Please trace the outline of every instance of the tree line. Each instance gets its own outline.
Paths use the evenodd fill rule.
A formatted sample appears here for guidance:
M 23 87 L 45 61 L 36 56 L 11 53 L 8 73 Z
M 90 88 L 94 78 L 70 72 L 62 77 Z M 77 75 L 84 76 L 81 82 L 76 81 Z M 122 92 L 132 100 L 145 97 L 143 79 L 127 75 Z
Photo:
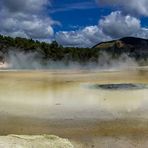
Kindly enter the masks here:
M 14 38 L 7 36 L 0 35 L 0 51 L 5 54 L 6 54 L 10 51 L 18 51 L 27 53 L 28 52 L 37 52 L 43 58 L 41 59 L 48 60 L 59 61 L 63 60 L 68 61 L 76 61 L 81 63 L 90 62 L 97 62 L 99 55 L 99 50 L 95 48 L 87 48 L 69 47 L 64 47 L 61 45 L 59 45 L 56 41 L 50 42 L 52 43 L 41 42 L 37 40 L 29 39 L 18 37 Z

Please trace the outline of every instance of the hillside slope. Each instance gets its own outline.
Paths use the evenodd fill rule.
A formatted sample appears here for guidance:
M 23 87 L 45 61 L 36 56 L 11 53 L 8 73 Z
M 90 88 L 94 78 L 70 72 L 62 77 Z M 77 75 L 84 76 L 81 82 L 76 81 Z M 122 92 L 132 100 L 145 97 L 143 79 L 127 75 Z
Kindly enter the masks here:
M 116 40 L 106 42 L 102 42 L 94 46 L 93 48 L 99 49 L 101 51 L 105 51 L 110 53 L 119 54 L 126 53 L 130 56 L 137 58 L 148 58 L 148 39 L 137 38 L 133 37 L 126 37 L 124 38 L 123 38 Z

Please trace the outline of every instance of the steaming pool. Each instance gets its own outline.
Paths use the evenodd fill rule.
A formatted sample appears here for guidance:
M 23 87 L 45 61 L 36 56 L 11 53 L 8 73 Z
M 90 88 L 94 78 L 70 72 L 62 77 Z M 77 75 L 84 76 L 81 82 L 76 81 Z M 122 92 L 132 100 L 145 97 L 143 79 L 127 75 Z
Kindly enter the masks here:
M 133 70 L 113 71 L 105 71 L 69 70 L 21 71 L 4 71 L 6 70 L 0 71 L 0 134 L 3 135 L 15 134 L 20 135 L 41 135 L 45 134 L 56 135 L 64 138 L 68 138 L 75 148 L 90 148 L 94 147 L 99 148 L 116 148 L 114 147 L 123 148 L 133 148 L 137 147 L 139 148 L 147 147 L 148 143 L 148 68 L 138 68 Z

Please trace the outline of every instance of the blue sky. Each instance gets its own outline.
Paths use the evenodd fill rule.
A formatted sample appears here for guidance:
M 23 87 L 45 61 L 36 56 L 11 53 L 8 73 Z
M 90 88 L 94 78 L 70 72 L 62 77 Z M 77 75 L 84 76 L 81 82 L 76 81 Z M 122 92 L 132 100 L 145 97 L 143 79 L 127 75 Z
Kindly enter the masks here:
M 50 43 L 51 41 L 56 40 L 60 44 L 64 46 L 90 47 L 100 42 L 105 41 L 121 38 L 127 36 L 132 36 L 144 38 L 148 38 L 148 0 L 12 0 L 0 0 L 0 34 L 15 37 L 21 37 L 30 38 Z
M 55 30 L 56 32 L 58 31 L 65 30 L 80 29 L 84 27 L 92 25 L 96 25 L 101 17 L 109 14 L 111 10 L 110 8 L 102 8 L 98 6 L 94 0 L 57 0 L 53 0 L 52 5 L 52 9 L 50 13 L 50 16 L 54 19 L 60 21 L 61 25 L 62 26 L 55 26 Z

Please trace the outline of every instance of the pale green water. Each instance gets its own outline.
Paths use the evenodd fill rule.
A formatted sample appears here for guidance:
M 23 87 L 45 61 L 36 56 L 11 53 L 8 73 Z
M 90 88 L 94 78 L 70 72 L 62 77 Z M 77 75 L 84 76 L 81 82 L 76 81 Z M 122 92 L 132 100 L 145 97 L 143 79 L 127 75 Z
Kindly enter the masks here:
M 79 147 L 86 147 L 90 147 L 93 143 L 97 146 L 96 137 L 104 135 L 113 135 L 124 136 L 128 134 L 139 133 L 146 131 L 142 134 L 147 134 L 148 130 L 147 124 L 148 114 L 148 90 L 147 88 L 128 90 L 116 90 L 90 89 L 87 85 L 120 83 L 125 83 L 148 84 L 148 70 L 146 69 L 140 69 L 129 71 L 129 70 L 109 72 L 70 71 L 66 70 L 60 71 L 0 71 L 0 131 L 1 135 L 6 134 L 53 134 L 64 137 L 71 138 L 72 140 L 80 141 Z M 86 140 L 80 140 L 80 136 L 83 139 L 88 139 Z M 88 146 L 84 145 L 88 142 Z M 126 137 L 122 142 L 128 138 Z M 108 140 L 113 142 L 114 138 L 112 140 Z
M 142 71 L 135 71 L 127 72 L 129 71 L 119 72 L 93 72 L 89 73 L 81 72 L 76 71 L 76 72 L 65 71 L 61 72 L 57 71 L 56 72 L 50 71 L 35 71 L 37 72 L 29 71 L 12 71 L 4 72 L 4 71 L 0 73 L 0 101 L 1 111 L 6 112 L 11 115 L 26 116 L 38 118 L 48 119 L 53 118 L 70 118 L 73 116 L 83 118 L 98 118 L 98 114 L 100 110 L 106 112 L 110 111 L 122 113 L 123 112 L 135 112 L 136 110 L 147 109 L 148 101 L 148 88 L 128 90 L 117 90 L 115 91 L 99 89 L 90 89 L 88 86 L 90 85 L 112 83 L 141 83 L 148 84 L 148 73 L 147 69 Z M 64 114 L 61 113 L 64 112 Z

